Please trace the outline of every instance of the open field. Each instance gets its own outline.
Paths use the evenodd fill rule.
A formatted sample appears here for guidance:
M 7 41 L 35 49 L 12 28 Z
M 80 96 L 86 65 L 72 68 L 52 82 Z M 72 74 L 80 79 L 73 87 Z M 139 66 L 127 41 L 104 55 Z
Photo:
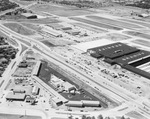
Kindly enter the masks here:
M 75 23 L 71 23 L 71 24 L 85 29 L 96 32 L 100 33 L 104 33 L 108 31 L 102 29 L 91 26 L 89 26 L 89 25 L 77 22 Z
M 40 19 L 24 19 L 14 20 L 17 22 L 21 22 L 30 23 L 41 24 L 45 24 L 56 23 L 60 22 L 56 19 L 52 18 L 44 18 Z
M 35 2 L 34 1 L 30 1 L 18 0 L 12 0 L 15 2 L 21 5 L 26 6 L 31 4 Z
M 143 46 L 150 47 L 150 42 L 145 40 L 138 39 L 136 40 L 130 42 L 132 42 Z
M 126 115 L 135 119 L 148 119 L 139 113 L 135 111 L 132 111 L 126 114 Z
M 98 9 L 102 10 L 102 14 L 106 13 L 117 16 L 125 17 L 129 18 L 133 18 L 134 16 L 130 14 L 135 12 L 136 13 L 141 13 L 145 10 L 142 11 L 140 8 L 127 6 L 115 5 L 116 6 L 102 7 Z
M 113 41 L 118 41 L 127 40 L 131 38 L 131 37 L 121 34 L 117 33 L 110 33 L 112 34 L 108 34 L 106 35 L 101 37 L 100 39 L 107 39 Z
M 20 23 L 23 25 L 31 29 L 36 31 L 40 31 L 42 28 L 36 25 L 29 23 Z
M 123 19 L 118 19 L 120 20 L 128 22 L 135 23 L 146 27 L 150 28 L 150 24 L 149 23 L 145 23 L 141 21 L 142 22 L 135 20 Z
M 51 47 L 51 43 L 52 44 L 55 46 L 62 46 L 74 44 L 74 42 L 73 41 L 69 41 L 62 38 L 56 38 L 58 39 L 51 37 L 47 38 L 43 38 L 45 39 L 40 41 L 46 45 L 46 46 Z
M 102 17 L 96 16 L 86 16 L 86 17 L 91 19 L 92 20 L 102 23 L 109 24 L 115 26 L 122 27 L 120 28 L 134 29 L 138 29 L 143 27 L 137 25 L 125 22 L 115 20 Z
M 31 116 L 23 115 L 19 115 L 5 114 L 0 114 L 0 119 L 43 119 L 41 117 L 37 116 Z
M 34 32 L 29 29 L 28 29 L 21 25 L 17 23 L 6 23 L 2 24 L 14 31 L 22 35 L 34 35 Z
M 93 21 L 82 18 L 73 17 L 69 19 L 72 19 L 76 21 L 82 22 L 88 24 L 102 28 L 106 29 L 110 30 L 108 29 L 113 30 L 122 30 L 122 28 L 115 27 L 110 25 L 105 24 Z
M 133 36 L 142 37 L 140 38 L 150 39 L 150 35 L 138 32 L 134 31 L 123 31 L 123 33 Z
M 55 6 L 57 5 L 47 4 L 36 4 L 35 6 L 34 4 L 31 8 L 30 6 L 30 9 L 37 12 L 39 11 L 40 12 L 45 12 L 56 15 L 61 16 L 67 17 L 72 16 L 84 15 L 88 14 L 92 14 L 94 12 L 89 11 L 86 9 L 82 9 L 74 7 L 68 6 L 57 6 L 59 5 Z

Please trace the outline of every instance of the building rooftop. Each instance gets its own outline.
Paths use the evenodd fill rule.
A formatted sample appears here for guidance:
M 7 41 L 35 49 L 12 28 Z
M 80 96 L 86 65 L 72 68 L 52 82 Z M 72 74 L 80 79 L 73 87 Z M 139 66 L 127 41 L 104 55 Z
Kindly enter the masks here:
M 24 100 L 26 95 L 22 93 L 23 94 L 19 93 L 15 93 L 15 95 L 13 92 L 9 92 L 6 97 L 6 99 L 13 100 Z

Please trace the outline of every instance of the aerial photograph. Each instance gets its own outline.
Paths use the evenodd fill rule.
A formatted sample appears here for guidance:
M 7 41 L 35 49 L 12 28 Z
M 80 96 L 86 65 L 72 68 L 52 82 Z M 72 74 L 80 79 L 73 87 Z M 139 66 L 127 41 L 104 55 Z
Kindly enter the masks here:
M 0 0 L 0 119 L 150 119 L 150 0 Z

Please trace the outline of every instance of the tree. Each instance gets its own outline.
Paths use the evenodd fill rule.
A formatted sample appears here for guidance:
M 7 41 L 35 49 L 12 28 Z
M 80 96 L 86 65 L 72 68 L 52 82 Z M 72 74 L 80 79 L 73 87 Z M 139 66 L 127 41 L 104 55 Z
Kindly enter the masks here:
M 110 117 L 105 117 L 105 119 L 110 119 Z
M 95 116 L 92 116 L 92 119 L 95 119 Z
M 86 115 L 84 115 L 83 114 L 82 119 L 86 119 Z
M 124 115 L 123 117 L 122 115 L 121 119 L 125 119 Z
M 73 119 L 73 116 L 71 115 L 67 118 L 69 119 Z
M 103 119 L 103 116 L 100 114 L 98 117 L 98 119 Z

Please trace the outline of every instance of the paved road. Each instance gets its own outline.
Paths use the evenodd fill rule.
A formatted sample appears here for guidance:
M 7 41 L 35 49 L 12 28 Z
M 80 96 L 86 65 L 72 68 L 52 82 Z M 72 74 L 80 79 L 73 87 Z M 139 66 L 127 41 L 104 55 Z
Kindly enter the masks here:
M 51 55 L 49 54 L 50 50 L 50 49 L 43 44 L 39 43 L 39 42 L 34 40 L 34 39 L 29 38 L 16 33 L 7 28 L 2 25 L 0 25 L 0 29 L 3 29 L 3 32 L 6 32 L 6 34 L 14 36 L 18 38 L 19 39 L 25 40 L 25 41 L 35 45 L 36 46 L 40 49 L 45 52 L 45 56 L 42 51 L 42 53 L 44 56 L 51 58 L 58 62 L 59 62 L 60 65 L 64 65 L 65 68 L 71 69 L 83 78 L 80 79 L 84 78 L 89 80 L 93 82 L 94 81 L 83 73 L 79 72 L 78 70 L 73 67 L 72 67 L 66 63 L 61 61 L 61 59 L 58 60 L 58 56 L 57 58 L 56 55 L 51 54 Z M 129 97 L 126 95 L 119 93 L 119 94 L 117 93 L 117 95 L 122 97 L 123 98 L 127 101 L 131 101 L 132 102 L 136 105 L 140 107 L 144 107 L 143 106 L 139 100 L 134 100 L 130 97 Z M 104 88 L 106 91 L 106 89 L 113 93 L 116 93 L 116 92 L 109 89 L 109 87 L 105 87 L 99 84 L 98 84 L 99 86 Z M 150 116 L 150 115 L 147 114 L 147 116 Z M 21 40 L 20 42 L 22 42 Z M 30 47 L 29 45 L 28 47 Z M 97 83 L 96 81 L 95 83 Z

